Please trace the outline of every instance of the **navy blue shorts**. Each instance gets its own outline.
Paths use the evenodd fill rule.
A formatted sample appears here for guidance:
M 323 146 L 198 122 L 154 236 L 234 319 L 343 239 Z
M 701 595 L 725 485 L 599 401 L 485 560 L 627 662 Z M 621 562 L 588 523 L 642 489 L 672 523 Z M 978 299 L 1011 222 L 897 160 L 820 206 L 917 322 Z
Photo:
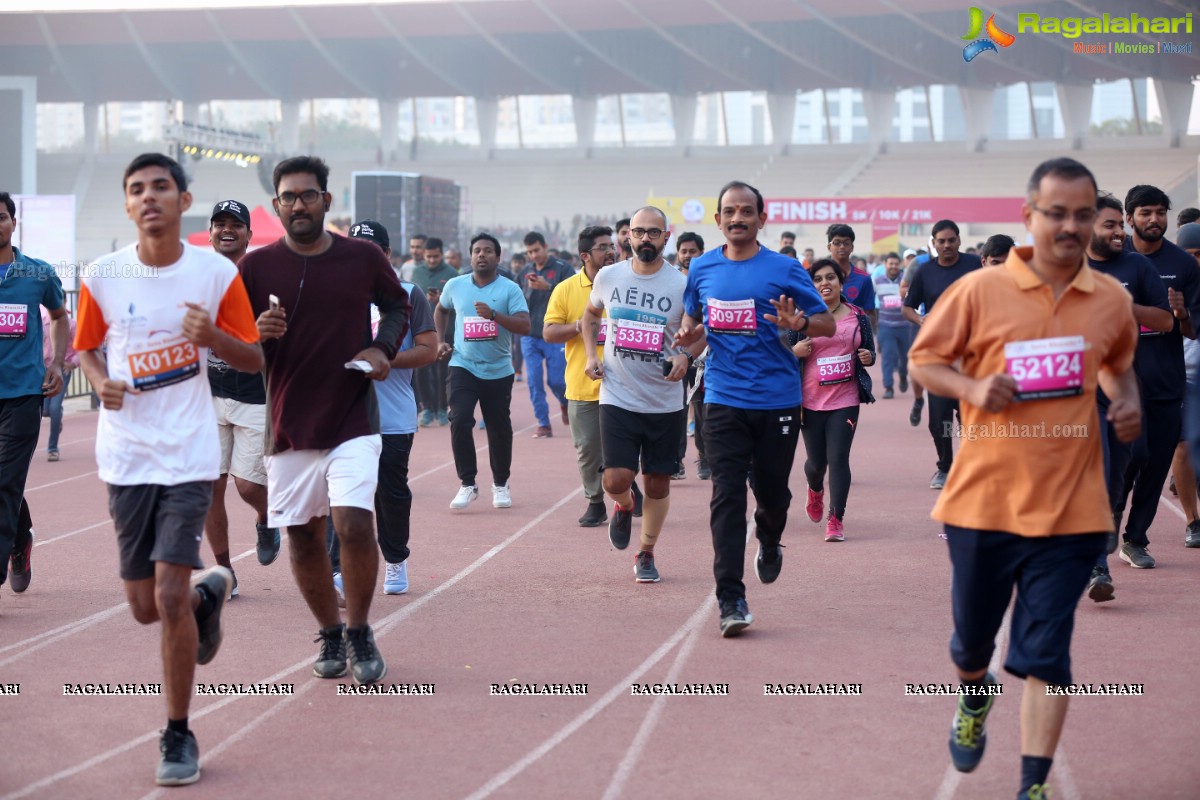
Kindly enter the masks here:
M 1034 537 L 1025 537 L 1006 532 L 977 530 L 945 525 L 952 568 L 952 607 L 955 630 L 950 643 L 952 661 L 965 673 L 987 668 L 994 651 L 996 638 L 1015 586 L 1016 591 L 1005 670 L 1021 679 L 1032 676 L 1053 685 L 1071 684 L 1070 646 L 1076 606 L 1089 580 L 1091 569 L 1105 549 L 1106 533 Z

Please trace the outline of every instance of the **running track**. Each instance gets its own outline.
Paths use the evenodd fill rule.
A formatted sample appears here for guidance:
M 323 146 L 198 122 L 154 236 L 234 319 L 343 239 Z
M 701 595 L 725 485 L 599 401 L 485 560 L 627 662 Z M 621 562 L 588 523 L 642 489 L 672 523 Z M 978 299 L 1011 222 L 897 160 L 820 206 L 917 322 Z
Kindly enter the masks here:
M 529 439 L 533 420 L 523 383 L 514 391 L 513 509 L 492 510 L 487 492 L 464 513 L 446 508 L 456 486 L 447 428 L 421 430 L 412 456 L 414 506 L 409 595 L 376 598 L 371 617 L 390 670 L 385 682 L 436 684 L 434 696 L 337 696 L 337 683 L 311 677 L 315 625 L 292 581 L 285 554 L 270 568 L 256 564 L 251 514 L 230 491 L 231 536 L 242 596 L 227 607 L 223 650 L 196 678 L 203 683 L 293 683 L 292 697 L 196 697 L 191 719 L 202 750 L 203 778 L 187 790 L 161 790 L 152 783 L 165 707 L 161 697 L 63 697 L 63 683 L 160 682 L 159 631 L 131 620 L 116 573 L 117 551 L 93 457 L 95 414 L 83 412 L 67 416 L 61 463 L 49 464 L 39 450 L 27 485 L 37 533 L 32 587 L 20 596 L 0 589 L 0 683 L 20 683 L 20 696 L 0 696 L 0 798 L 315 797 L 365 790 L 412 798 L 1012 798 L 1017 791 L 1019 681 L 1003 676 L 1006 692 L 990 718 L 989 752 L 977 772 L 963 777 L 948 768 L 946 741 L 953 698 L 904 696 L 904 684 L 954 681 L 949 656 L 948 561 L 930 512 L 933 450 L 926 431 L 907 425 L 908 396 L 866 409 L 855 446 L 846 543 L 829 545 L 803 512 L 802 445 L 792 477 L 794 504 L 781 579 L 767 588 L 752 575 L 753 544 L 747 550 L 747 586 L 755 623 L 741 639 L 723 640 L 718 635 L 707 514 L 710 485 L 690 477 L 672 485 L 672 510 L 657 552 L 663 582 L 645 587 L 632 582 L 632 551 L 613 552 L 604 528 L 580 529 L 574 522 L 583 509 L 570 438 L 556 420 L 553 440 Z M 1182 547 L 1182 515 L 1167 496 L 1151 533 L 1158 569 L 1137 572 L 1113 560 L 1118 599 L 1101 607 L 1082 600 L 1073 648 L 1076 682 L 1145 683 L 1145 696 L 1075 698 L 1051 777 L 1058 798 L 1195 798 L 1200 777 L 1193 739 L 1200 703 L 1192 678 L 1200 643 L 1200 553 Z M 631 683 L 728 683 L 727 697 L 631 697 Z M 764 683 L 862 683 L 860 697 L 765 697 Z M 491 683 L 588 683 L 587 697 L 489 696 Z M 480 483 L 490 479 L 483 450 Z

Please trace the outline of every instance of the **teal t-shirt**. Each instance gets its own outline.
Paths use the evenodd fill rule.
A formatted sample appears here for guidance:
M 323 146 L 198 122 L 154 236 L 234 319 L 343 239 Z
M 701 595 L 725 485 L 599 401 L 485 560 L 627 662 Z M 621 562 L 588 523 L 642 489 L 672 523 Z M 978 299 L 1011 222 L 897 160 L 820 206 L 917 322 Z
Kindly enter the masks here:
M 46 262 L 26 256 L 14 247 L 15 260 L 9 265 L 0 265 L 0 320 L 0 400 L 41 394 L 45 372 L 40 305 L 53 312 L 62 307 L 64 299 L 62 284 L 54 269 Z
M 500 314 L 511 315 L 528 311 L 527 301 L 516 283 L 499 275 L 490 283 L 481 287 L 475 284 L 473 274 L 469 273 L 451 279 L 444 286 L 439 302 L 444 309 L 455 311 L 454 350 L 448 365 L 465 369 L 479 379 L 494 380 L 513 375 L 515 371 L 512 362 L 512 335 L 505 328 L 488 320 L 480 320 L 475 308 L 475 302 L 483 302 Z

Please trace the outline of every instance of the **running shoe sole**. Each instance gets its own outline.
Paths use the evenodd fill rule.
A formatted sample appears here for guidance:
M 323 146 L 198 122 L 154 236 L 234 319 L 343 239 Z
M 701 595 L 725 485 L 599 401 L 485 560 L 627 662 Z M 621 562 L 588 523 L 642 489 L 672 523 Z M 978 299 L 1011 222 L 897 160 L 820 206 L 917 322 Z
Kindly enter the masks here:
M 1115 589 L 1111 579 L 1108 581 L 1093 581 L 1088 584 L 1087 597 L 1097 603 L 1110 601 L 1114 599 L 1115 595 Z

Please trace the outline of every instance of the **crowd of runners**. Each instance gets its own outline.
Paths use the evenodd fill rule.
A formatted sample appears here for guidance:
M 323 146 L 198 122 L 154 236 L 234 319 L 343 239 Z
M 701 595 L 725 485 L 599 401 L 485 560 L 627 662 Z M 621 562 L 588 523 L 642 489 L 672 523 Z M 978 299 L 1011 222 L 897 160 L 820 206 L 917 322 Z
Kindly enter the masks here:
M 388 231 L 375 220 L 356 221 L 346 237 L 327 230 L 329 168 L 317 157 L 297 156 L 275 166 L 273 203 L 286 235 L 254 249 L 248 207 L 232 198 L 211 209 L 211 250 L 181 243 L 181 219 L 192 203 L 184 170 L 170 157 L 147 153 L 128 164 L 121 188 L 138 241 L 88 266 L 72 317 L 54 268 L 12 247 L 16 206 L 0 192 L 0 581 L 23 593 L 32 581 L 33 521 L 22 494 L 44 414 L 52 418 L 47 459 L 57 461 L 63 389 L 73 367 L 81 369 L 100 401 L 95 455 L 117 535 L 120 573 L 134 619 L 160 625 L 167 718 L 156 779 L 160 785 L 190 784 L 200 777 L 199 747 L 187 724 L 195 667 L 212 661 L 221 646 L 223 606 L 240 592 L 229 555 L 228 482 L 254 511 L 259 564 L 275 562 L 285 530 L 295 581 L 318 627 L 314 675 L 372 685 L 388 673 L 369 622 L 383 554 L 383 593 L 407 593 L 410 532 L 409 456 L 420 428 L 448 424 L 458 483 L 447 518 L 480 499 L 475 431 L 486 436 L 493 509 L 512 507 L 513 388 L 524 377 L 540 440 L 569 429 L 585 501 L 580 527 L 606 527 L 612 548 L 629 549 L 638 517 L 633 581 L 657 584 L 679 539 L 667 531 L 672 481 L 687 479 L 685 457 L 692 438 L 697 479 L 710 481 L 713 567 L 721 636 L 736 636 L 752 624 L 743 574 L 748 536 L 758 539 L 753 571 L 763 585 L 780 577 L 794 457 L 803 439 L 806 515 L 831 543 L 853 538 L 851 453 L 857 429 L 877 391 L 867 368 L 882 360 L 882 400 L 913 392 L 909 423 L 929 425 L 936 505 L 952 567 L 950 656 L 961 685 L 948 742 L 953 765 L 969 773 L 983 756 L 996 676 L 986 670 L 1015 588 L 1006 670 L 1023 680 L 1020 798 L 1043 798 L 1068 699 L 1046 689 L 1071 684 L 1070 641 L 1078 600 L 1114 601 L 1110 553 L 1136 570 L 1155 567 L 1147 534 L 1169 475 L 1188 524 L 1177 546 L 1200 547 L 1196 473 L 1188 454 L 1200 454 L 1200 425 L 1184 426 L 1184 414 L 1200 415 L 1200 211 L 1180 212 L 1176 242 L 1166 239 L 1170 199 L 1156 186 L 1138 185 L 1119 198 L 1102 190 L 1084 164 L 1063 157 L 1034 169 L 1022 211 L 1029 247 L 1000 234 L 966 250 L 954 220 L 934 223 L 928 248 L 857 260 L 853 227 L 830 225 L 822 258 L 785 232 L 776 250 L 763 244 L 764 200 L 754 187 L 736 180 L 719 189 L 715 221 L 724 241 L 708 248 L 695 231 L 674 235 L 665 212 L 647 205 L 625 219 L 581 229 L 573 254 L 552 254 L 540 232 L 529 232 L 519 265 L 487 231 L 473 236 L 464 257 L 436 237 L 410 237 L 410 261 L 394 255 Z M 207 536 L 217 565 L 201 573 L 201 537 Z

